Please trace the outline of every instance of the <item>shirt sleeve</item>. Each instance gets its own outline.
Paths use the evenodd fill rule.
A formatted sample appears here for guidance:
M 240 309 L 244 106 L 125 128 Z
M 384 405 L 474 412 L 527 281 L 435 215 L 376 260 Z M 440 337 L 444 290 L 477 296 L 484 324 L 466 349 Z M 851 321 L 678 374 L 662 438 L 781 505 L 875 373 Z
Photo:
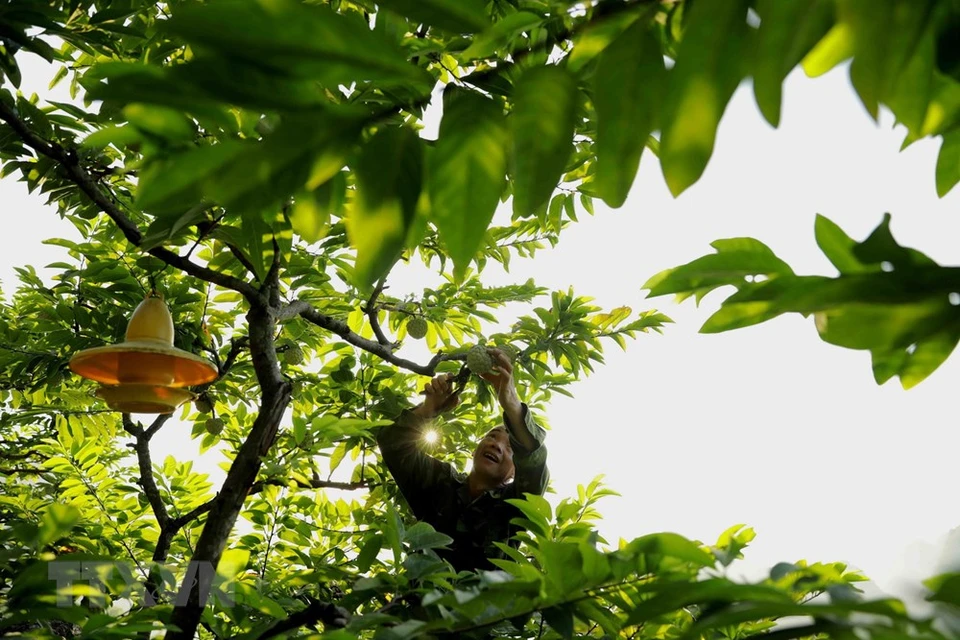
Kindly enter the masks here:
M 441 481 L 450 477 L 455 473 L 451 464 L 440 461 L 424 452 L 424 430 L 431 423 L 414 415 L 409 411 L 404 411 L 394 423 L 383 428 L 377 436 L 381 457 L 417 518 L 422 519 L 426 518 L 431 495 L 434 489 Z
M 547 450 L 544 444 L 546 432 L 535 420 L 525 402 L 522 406 L 523 423 L 519 425 L 510 424 L 505 413 L 503 419 L 510 437 L 510 443 L 514 453 L 515 476 L 510 491 L 520 498 L 525 493 L 541 495 L 545 492 L 549 481 L 549 471 L 547 467 Z M 515 429 L 525 429 L 537 443 L 534 448 L 528 449 L 522 445 L 515 435 Z

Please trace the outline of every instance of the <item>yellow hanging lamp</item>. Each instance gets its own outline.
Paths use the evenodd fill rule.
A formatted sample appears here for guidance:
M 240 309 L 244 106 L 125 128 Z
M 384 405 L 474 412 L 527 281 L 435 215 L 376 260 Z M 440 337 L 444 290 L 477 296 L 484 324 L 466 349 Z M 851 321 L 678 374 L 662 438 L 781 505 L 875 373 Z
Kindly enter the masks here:
M 194 398 L 194 394 L 183 388 L 210 382 L 218 376 L 217 368 L 206 359 L 173 346 L 174 328 L 172 317 L 165 303 L 156 293 L 151 293 L 138 305 L 128 324 L 124 343 L 88 349 L 75 353 L 69 363 L 71 369 L 80 376 L 102 383 L 97 392 L 111 409 L 127 413 L 170 413 L 182 404 Z

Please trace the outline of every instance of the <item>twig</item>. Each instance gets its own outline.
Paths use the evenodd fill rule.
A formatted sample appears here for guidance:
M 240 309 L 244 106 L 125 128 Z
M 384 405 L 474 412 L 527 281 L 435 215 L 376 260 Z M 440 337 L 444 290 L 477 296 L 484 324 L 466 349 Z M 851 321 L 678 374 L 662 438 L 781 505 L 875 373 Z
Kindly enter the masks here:
M 346 322 L 321 313 L 307 302 L 298 300 L 288 304 L 277 315 L 278 322 L 299 316 L 321 328 L 328 330 L 338 335 L 351 344 L 373 354 L 394 365 L 422 375 L 432 376 L 435 372 L 437 366 L 442 362 L 452 360 L 465 360 L 465 354 L 452 354 L 436 353 L 426 365 L 395 356 L 392 351 L 380 343 L 363 337 L 353 332 Z
M 350 613 L 343 608 L 328 602 L 320 601 L 314 601 L 304 609 L 291 615 L 285 619 L 279 621 L 258 636 L 254 640 L 267 640 L 303 626 L 322 622 L 326 628 L 341 628 L 346 627 L 350 619 Z
M 372 329 L 376 337 L 378 342 L 386 347 L 392 352 L 398 347 L 398 344 L 390 341 L 384 333 L 378 319 L 378 309 L 377 301 L 385 286 L 385 277 L 379 280 L 373 290 L 365 306 L 365 311 Z

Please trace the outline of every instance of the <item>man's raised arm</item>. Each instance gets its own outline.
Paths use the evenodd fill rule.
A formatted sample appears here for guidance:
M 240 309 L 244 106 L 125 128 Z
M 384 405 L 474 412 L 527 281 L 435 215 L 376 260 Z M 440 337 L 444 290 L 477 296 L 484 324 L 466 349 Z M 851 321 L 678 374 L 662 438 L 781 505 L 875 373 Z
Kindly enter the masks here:
M 525 493 L 544 494 L 549 481 L 549 472 L 546 465 L 547 459 L 547 450 L 543 443 L 546 435 L 545 430 L 535 421 L 526 404 L 519 399 L 513 377 L 513 366 L 508 357 L 499 349 L 490 349 L 496 366 L 491 372 L 482 376 L 486 380 L 492 384 L 497 392 L 498 401 L 503 411 L 503 420 L 509 434 L 514 456 L 515 475 L 512 490 L 519 496 Z
M 404 411 L 394 423 L 383 428 L 377 436 L 381 457 L 417 517 L 421 518 L 421 505 L 429 499 L 429 493 L 438 482 L 454 473 L 452 466 L 428 455 L 425 451 L 425 433 L 432 424 L 435 417 L 440 413 L 456 406 L 458 399 L 450 393 L 450 384 L 443 378 L 434 378 L 425 388 L 426 397 L 423 403 L 414 409 Z

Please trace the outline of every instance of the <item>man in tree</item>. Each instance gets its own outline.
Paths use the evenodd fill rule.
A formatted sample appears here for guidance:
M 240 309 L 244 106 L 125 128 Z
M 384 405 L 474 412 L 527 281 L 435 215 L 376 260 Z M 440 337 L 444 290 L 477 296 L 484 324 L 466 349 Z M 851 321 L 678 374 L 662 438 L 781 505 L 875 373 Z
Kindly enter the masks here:
M 494 428 L 483 437 L 474 451 L 472 468 L 468 474 L 459 473 L 451 464 L 440 461 L 425 452 L 425 432 L 437 416 L 454 408 L 460 401 L 452 386 L 453 375 L 437 376 L 425 386 L 425 401 L 415 408 L 404 412 L 395 423 L 383 429 L 378 436 L 381 455 L 416 517 L 453 538 L 450 548 L 439 552 L 458 571 L 494 568 L 489 559 L 504 556 L 493 543 L 508 541 L 518 528 L 509 521 L 522 514 L 505 500 L 511 498 L 522 498 L 524 493 L 544 494 L 548 481 L 543 428 L 536 424 L 526 404 L 521 402 L 515 387 L 512 364 L 505 354 L 496 349 L 489 349 L 496 366 L 481 377 L 493 386 L 503 413 L 504 426 Z

